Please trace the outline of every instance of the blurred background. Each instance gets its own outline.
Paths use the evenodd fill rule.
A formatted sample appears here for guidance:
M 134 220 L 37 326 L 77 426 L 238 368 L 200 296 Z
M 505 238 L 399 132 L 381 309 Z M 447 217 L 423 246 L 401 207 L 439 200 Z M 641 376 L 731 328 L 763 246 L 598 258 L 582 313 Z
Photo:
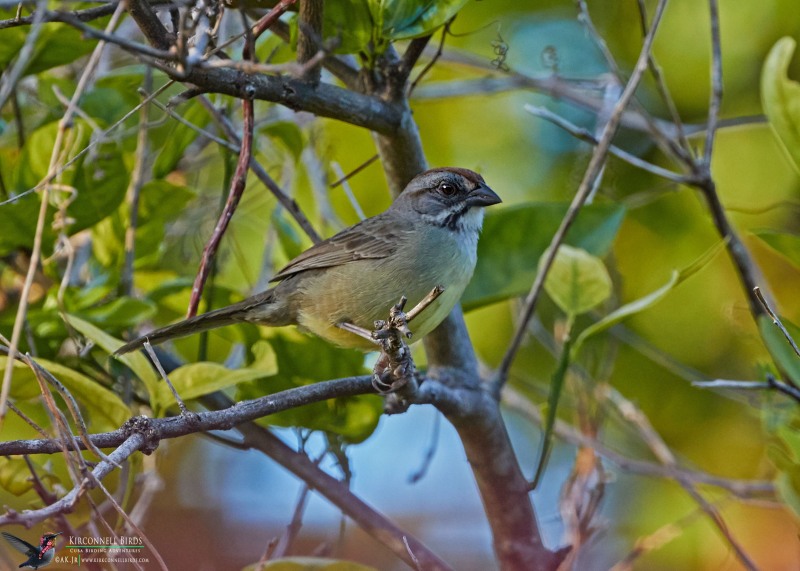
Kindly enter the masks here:
M 542 106 L 593 132 L 595 114 L 528 89 L 486 93 L 464 80 L 502 75 L 502 65 L 530 76 L 593 80 L 610 71 L 569 1 L 469 0 L 450 27 L 442 59 L 415 89 L 411 103 L 431 166 L 457 165 L 479 171 L 511 210 L 541 203 L 569 203 L 591 157 L 591 147 L 525 110 L 525 104 Z M 771 480 L 777 473 L 768 451 L 776 443 L 762 422 L 784 405 L 776 396 L 696 389 L 691 381 L 718 379 L 760 380 L 770 358 L 725 250 L 658 302 L 585 348 L 580 364 L 591 379 L 568 382 L 558 414 L 574 424 L 579 407 L 574 388 L 584 382 L 608 386 L 641 411 L 684 466 L 726 479 Z M 237 451 L 198 436 L 167 442 L 142 468 L 156 487 L 143 526 L 172 569 L 238 569 L 259 559 L 270 539 L 281 535 L 294 514 L 303 484 L 261 454 Z M 345 446 L 355 493 L 427 544 L 456 569 L 494 569 L 491 537 L 472 475 L 455 431 L 429 407 L 414 407 L 405 415 L 377 418 L 380 403 L 371 399 L 364 429 Z M 614 296 L 584 323 L 662 287 L 674 270 L 687 267 L 719 241 L 702 196 L 695 190 L 666 181 L 611 158 L 593 204 L 622 209 L 604 261 L 614 283 Z M 674 480 L 637 475 L 606 461 L 608 481 L 593 540 L 575 566 L 584 571 L 609 569 L 649 538 L 634 568 L 653 570 L 724 570 L 742 568 L 728 545 L 697 504 Z M 770 236 L 798 234 L 800 178 L 764 121 L 720 129 L 711 167 L 723 205 L 762 271 L 783 318 L 799 322 L 798 265 Z M 258 156 L 326 236 L 359 220 L 344 187 L 329 184 L 375 154 L 373 139 L 363 130 L 258 102 Z M 136 284 L 156 304 L 158 324 L 178 317 L 188 301 L 187 276 L 192 277 L 232 164 L 212 145 L 192 140 L 163 169 L 163 185 L 172 185 L 175 204 L 162 204 L 169 224 L 149 237 L 137 267 Z M 724 80 L 723 120 L 762 114 L 759 85 L 763 63 L 771 47 L 783 36 L 800 37 L 800 8 L 795 0 L 755 2 L 719 1 Z M 253 177 L 223 247 L 215 283 L 220 301 L 262 288 L 273 269 L 310 244 Z M 710 47 L 708 5 L 694 0 L 670 1 L 656 42 L 655 57 L 685 124 L 704 125 L 708 108 Z M 800 569 L 797 516 L 774 499 L 739 500 L 717 487 L 701 487 L 706 499 L 720 511 L 732 533 L 763 570 Z M 405 567 L 312 490 L 293 554 L 325 553 L 389 570 Z M 526 340 L 512 370 L 511 388 L 537 406 L 544 404 L 556 360 L 541 342 L 557 332 L 564 317 L 547 297 L 539 304 L 537 332 Z M 498 366 L 514 330 L 520 306 L 518 298 L 494 301 L 476 294 L 466 302 L 469 332 L 486 369 Z M 629 73 L 638 55 L 642 36 L 636 2 L 590 1 L 592 19 L 624 73 Z M 542 484 L 532 495 L 547 544 L 553 549 L 565 543 L 559 494 L 575 463 L 575 448 L 558 440 Z M 134 91 L 126 95 L 120 86 L 141 84 L 142 68 L 130 57 L 116 53 L 88 96 L 102 99 L 109 123 L 139 101 Z M 630 458 L 655 461 L 636 427 L 606 400 L 599 440 Z M 381 168 L 376 161 L 348 181 L 353 195 L 368 217 L 391 203 Z M 527 415 L 508 409 L 505 416 L 524 472 L 533 474 L 542 431 Z M 111 218 L 92 228 L 91 264 L 112 268 L 119 260 L 121 219 Z M 666 168 L 674 168 L 645 134 L 622 129 L 615 144 Z M 215 333 L 208 359 L 227 362 L 233 342 L 255 335 L 279 345 L 272 332 Z M 49 99 L 47 86 L 67 81 L 71 72 L 56 67 L 21 95 L 29 102 Z M 17 284 L 6 265 L 0 329 L 10 329 L 16 305 L 10 292 Z M 658 118 L 669 117 L 650 80 L 637 93 L 638 100 Z M 41 291 L 32 318 L 37 326 L 55 328 L 47 291 Z M 12 174 L 20 158 L 2 150 L 0 174 L 23 185 L 25 176 Z M 277 39 L 266 38 L 258 49 L 279 61 L 292 55 Z M 19 510 L 37 499 L 30 490 L 18 497 L 2 490 L 0 502 Z M 238 396 L 251 398 L 269 390 L 270 377 L 239 388 Z M 317 433 L 302 442 L 313 458 L 321 454 L 329 443 Z M 539 240 L 540 227 L 520 225 L 509 231 L 521 240 Z M 9 422 L 2 439 L 29 437 L 25 427 Z M 197 339 L 175 343 L 187 361 L 197 352 Z M 4 110 L 3 145 L 10 146 L 15 128 Z M 182 136 L 173 122 L 166 122 L 163 137 L 175 141 Z M 280 437 L 295 447 L 299 433 L 282 427 Z M 201 110 L 182 108 L 200 124 L 208 123 Z M 344 359 L 357 371 L 365 364 L 349 352 Z M 286 343 L 303 343 L 293 332 L 279 332 Z M 788 74 L 800 78 L 800 58 L 795 58 Z M 341 468 L 328 458 L 321 465 L 339 475 Z M 120 142 L 134 150 L 135 132 Z M 87 312 L 75 291 L 76 313 Z M 425 474 L 414 484 L 408 480 L 422 467 Z M 47 122 L 31 114 L 31 129 Z M 463 63 L 465 52 L 478 64 Z M 538 255 L 525 263 L 535 269 Z

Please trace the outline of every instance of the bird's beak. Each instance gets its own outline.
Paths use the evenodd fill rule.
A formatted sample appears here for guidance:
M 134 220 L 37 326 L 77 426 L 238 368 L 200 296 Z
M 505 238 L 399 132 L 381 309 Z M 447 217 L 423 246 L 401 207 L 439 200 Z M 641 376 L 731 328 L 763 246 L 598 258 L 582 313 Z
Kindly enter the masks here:
M 502 201 L 498 195 L 490 188 L 484 184 L 482 184 L 469 192 L 467 196 L 467 203 L 471 206 L 483 207 L 501 203 Z

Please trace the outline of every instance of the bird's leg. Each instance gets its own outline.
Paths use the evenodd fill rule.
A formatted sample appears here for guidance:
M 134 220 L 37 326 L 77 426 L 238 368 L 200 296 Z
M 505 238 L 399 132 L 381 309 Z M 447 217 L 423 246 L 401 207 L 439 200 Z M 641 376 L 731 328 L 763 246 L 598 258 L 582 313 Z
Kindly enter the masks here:
M 404 310 L 408 298 L 402 297 L 398 303 L 390 309 L 389 319 L 385 321 L 377 321 L 372 335 L 381 345 L 382 353 L 373 370 L 373 385 L 378 392 L 387 396 L 384 409 L 388 413 L 403 412 L 407 409 L 418 386 L 417 372 L 406 340 L 413 336 L 407 324 L 428 307 L 445 289 L 438 285 L 421 301 L 407 313 Z
M 388 319 L 376 321 L 374 325 L 375 329 L 371 332 L 359 326 L 346 322 L 337 324 L 338 327 L 372 341 L 381 347 L 381 353 L 373 369 L 372 383 L 377 393 L 388 397 L 385 408 L 388 413 L 401 412 L 407 409 L 410 403 L 409 399 L 416 391 L 418 386 L 416 369 L 406 340 L 412 337 L 408 324 L 438 298 L 445 289 L 441 286 L 436 286 L 429 294 L 407 313 L 404 310 L 407 299 L 404 295 L 390 310 Z

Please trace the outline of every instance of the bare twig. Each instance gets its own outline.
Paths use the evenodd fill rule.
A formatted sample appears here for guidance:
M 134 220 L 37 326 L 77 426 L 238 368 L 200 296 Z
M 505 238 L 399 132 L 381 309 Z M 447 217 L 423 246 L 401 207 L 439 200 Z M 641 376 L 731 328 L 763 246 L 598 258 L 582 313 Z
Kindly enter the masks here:
M 612 144 L 609 149 L 610 153 L 636 167 L 676 183 L 685 184 L 692 179 L 688 176 L 679 174 L 644 160 Z M 575 125 L 559 115 L 543 107 L 525 104 L 524 109 L 531 114 L 549 121 L 572 135 L 578 139 L 596 145 L 599 141 L 591 132 Z
M 169 379 L 168 376 L 149 341 L 150 340 L 145 340 L 143 346 L 162 378 L 162 379 L 167 385 L 172 393 L 175 400 L 178 405 L 182 415 L 188 415 L 190 413 L 176 389 Z
M 654 56 L 651 53 L 648 62 L 649 68 L 655 82 L 657 89 L 662 100 L 666 106 L 675 129 L 676 138 L 688 157 L 692 157 L 692 148 L 686 136 L 686 132 L 675 102 L 670 93 L 660 67 L 657 63 Z M 643 35 L 647 34 L 648 27 L 646 6 L 644 0 L 637 0 L 640 18 L 640 23 Z
M 366 216 L 354 194 L 346 176 L 338 162 L 331 162 L 331 166 L 339 178 L 331 187 L 332 188 L 340 184 L 359 220 L 364 220 Z M 377 155 L 373 156 L 376 160 Z
M 366 532 L 389 549 L 408 564 L 414 565 L 413 559 L 409 554 L 406 544 L 410 545 L 412 551 L 425 570 L 449 570 L 450 566 L 416 538 L 403 530 L 351 492 L 345 483 L 339 481 L 320 469 L 314 462 L 305 455 L 294 451 L 267 430 L 254 423 L 244 423 L 239 428 L 247 443 L 253 448 L 261 451 L 289 470 L 340 509 Z M 216 405 L 231 407 L 232 402 L 220 395 L 216 395 L 212 402 Z
M 719 113 L 723 94 L 721 46 L 720 33 L 719 10 L 717 0 L 709 0 L 709 6 L 711 29 L 711 52 L 712 56 L 711 89 L 705 145 L 703 156 L 703 162 L 706 168 L 710 168 L 715 137 L 719 118 Z
M 56 515 L 71 512 L 88 489 L 93 485 L 87 477 L 79 486 L 74 488 L 59 500 L 50 505 L 40 509 L 32 510 L 25 510 L 21 512 L 10 511 L 0 517 L 0 526 L 16 523 L 29 527 Z M 93 480 L 101 480 L 113 470 L 115 465 L 119 465 L 132 454 L 144 446 L 145 438 L 142 434 L 137 432 L 122 440 L 116 449 L 109 456 L 109 460 L 102 460 L 92 471 Z
M 145 181 L 149 144 L 148 136 L 149 114 L 149 105 L 143 104 L 140 110 L 135 163 L 127 193 L 126 200 L 128 204 L 129 219 L 125 232 L 125 241 L 124 245 L 125 255 L 122 273 L 120 279 L 120 287 L 123 295 L 131 296 L 133 291 L 133 269 L 135 257 L 135 237 L 138 226 L 140 193 Z M 152 68 L 146 67 L 144 74 L 143 91 L 149 93 L 152 87 Z
M 333 189 L 342 184 L 363 170 L 378 159 L 380 155 L 375 154 L 357 167 L 345 175 L 339 176 L 341 177 L 332 183 L 331 182 L 330 188 Z
M 744 390 L 776 390 L 786 395 L 800 403 L 800 389 L 792 385 L 780 381 L 771 375 L 767 375 L 767 382 L 755 381 L 743 381 L 718 379 L 710 381 L 703 381 L 693 382 L 692 385 L 702 388 Z

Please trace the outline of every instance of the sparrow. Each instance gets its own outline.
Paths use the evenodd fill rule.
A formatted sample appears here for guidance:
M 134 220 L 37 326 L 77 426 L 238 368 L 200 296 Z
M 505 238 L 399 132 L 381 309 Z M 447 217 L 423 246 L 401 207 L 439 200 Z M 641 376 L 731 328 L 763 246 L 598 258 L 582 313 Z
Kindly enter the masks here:
M 313 246 L 292 260 L 271 279 L 277 285 L 240 302 L 190 318 L 151 332 L 127 343 L 116 351 L 115 356 L 140 348 L 147 340 L 152 344 L 239 322 L 271 326 L 295 325 L 336 345 L 368 351 L 377 349 L 369 340 L 338 326 L 344 322 L 372 331 L 376 320 L 385 319 L 390 309 L 404 295 L 412 308 L 437 286 L 444 288 L 444 292 L 414 320 L 411 327 L 416 342 L 442 322 L 459 300 L 472 276 L 477 261 L 477 244 L 484 217 L 484 207 L 500 203 L 500 199 L 479 174 L 467 169 L 447 167 L 429 170 L 413 178 L 389 208 L 382 213 L 364 220 Z
M 2 532 L 3 537 L 11 544 L 14 549 L 26 555 L 29 558 L 18 566 L 20 568 L 29 567 L 33 569 L 38 569 L 51 563 L 55 555 L 55 540 L 62 532 L 54 533 L 49 533 L 42 536 L 38 547 L 31 544 L 7 532 Z

